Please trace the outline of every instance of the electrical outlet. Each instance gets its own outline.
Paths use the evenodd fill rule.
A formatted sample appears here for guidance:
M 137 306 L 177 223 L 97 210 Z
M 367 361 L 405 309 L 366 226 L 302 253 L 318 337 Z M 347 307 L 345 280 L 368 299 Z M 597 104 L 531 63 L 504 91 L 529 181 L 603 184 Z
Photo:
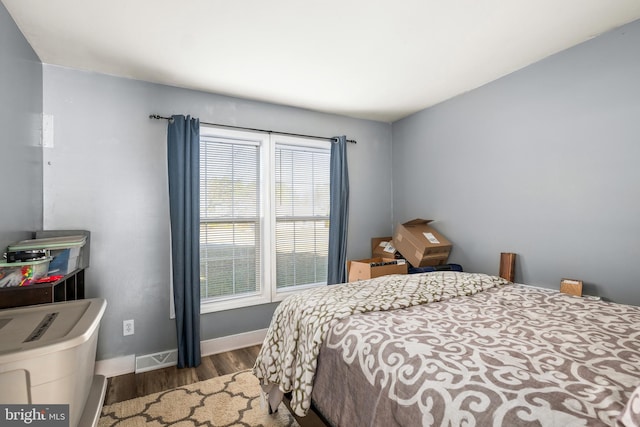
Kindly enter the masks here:
M 133 335 L 134 333 L 134 320 L 132 319 L 130 320 L 124 320 L 123 323 L 123 334 L 124 336 Z

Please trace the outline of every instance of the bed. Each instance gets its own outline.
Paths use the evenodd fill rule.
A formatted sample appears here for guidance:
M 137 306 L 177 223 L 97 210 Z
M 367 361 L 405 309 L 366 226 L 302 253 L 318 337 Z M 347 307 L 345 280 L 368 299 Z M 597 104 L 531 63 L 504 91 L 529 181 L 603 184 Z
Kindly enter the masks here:
M 640 307 L 610 303 L 512 283 L 495 276 L 456 272 L 436 272 L 407 275 L 396 275 L 308 291 L 291 297 L 281 303 L 276 311 L 254 368 L 271 408 L 276 408 L 285 393 L 290 393 L 290 407 L 303 423 L 308 413 L 319 413 L 326 424 L 336 426 L 519 426 L 640 426 Z

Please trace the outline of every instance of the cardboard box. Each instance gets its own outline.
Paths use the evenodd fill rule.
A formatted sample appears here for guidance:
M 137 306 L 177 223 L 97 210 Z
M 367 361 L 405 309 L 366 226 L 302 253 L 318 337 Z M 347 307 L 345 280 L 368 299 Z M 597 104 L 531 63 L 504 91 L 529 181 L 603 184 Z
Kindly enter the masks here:
M 347 266 L 348 281 L 351 282 L 359 280 L 363 280 L 393 274 L 407 274 L 408 270 L 408 265 L 404 259 L 382 258 L 378 257 L 368 259 L 348 261 Z
M 394 233 L 393 240 L 393 244 L 400 254 L 414 267 L 434 266 L 439 265 L 446 264 L 452 245 L 445 237 L 428 224 L 433 220 L 415 219 L 414 220 L 398 225 Z
M 392 240 L 392 236 L 387 237 L 375 237 L 371 239 L 371 248 L 372 257 L 374 258 L 378 257 L 383 258 L 394 258 L 397 252 L 393 244 Z
M 579 280 L 570 279 L 562 278 L 560 286 L 560 292 L 576 296 L 582 296 L 583 281 Z

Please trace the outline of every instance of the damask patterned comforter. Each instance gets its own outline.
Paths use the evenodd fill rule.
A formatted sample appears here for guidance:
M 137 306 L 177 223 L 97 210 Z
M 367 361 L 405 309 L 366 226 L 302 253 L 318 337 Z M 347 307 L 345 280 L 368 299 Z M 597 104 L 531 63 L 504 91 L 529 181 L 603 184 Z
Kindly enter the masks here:
M 297 415 L 304 416 L 310 407 L 318 354 L 330 328 L 340 320 L 354 314 L 398 309 L 470 295 L 509 283 L 503 279 L 482 274 L 451 272 L 404 275 L 391 275 L 365 281 L 314 289 L 288 297 L 277 307 L 253 370 L 267 394 L 270 407 L 276 409 L 285 392 L 292 392 L 291 407 Z
M 497 287 L 468 297 L 459 297 L 436 303 L 389 311 L 358 314 L 343 318 L 332 327 L 321 349 L 312 400 L 322 414 L 336 426 L 536 426 L 557 427 L 580 426 L 640 426 L 640 308 L 591 300 L 519 285 Z

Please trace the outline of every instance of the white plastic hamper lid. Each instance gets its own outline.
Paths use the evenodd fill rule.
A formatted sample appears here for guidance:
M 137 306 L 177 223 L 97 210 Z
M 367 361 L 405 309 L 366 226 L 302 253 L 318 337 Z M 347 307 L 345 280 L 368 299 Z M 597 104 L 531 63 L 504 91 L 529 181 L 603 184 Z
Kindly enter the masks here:
M 101 298 L 88 299 L 30 306 L 0 310 L 0 373 L 5 365 L 20 360 L 29 359 L 79 346 L 88 340 L 99 326 L 106 307 L 106 300 Z

